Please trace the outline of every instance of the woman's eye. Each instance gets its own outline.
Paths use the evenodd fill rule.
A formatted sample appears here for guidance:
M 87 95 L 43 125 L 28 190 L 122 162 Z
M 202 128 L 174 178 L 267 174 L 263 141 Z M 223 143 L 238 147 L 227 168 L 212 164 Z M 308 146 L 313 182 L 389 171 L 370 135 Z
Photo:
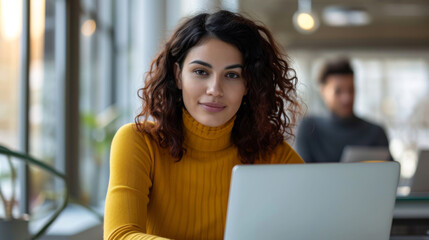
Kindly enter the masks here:
M 202 76 L 207 75 L 209 74 L 205 71 L 200 69 L 196 69 L 198 70 L 194 70 L 194 73 L 198 75 L 204 75 Z
M 236 79 L 234 78 L 239 78 L 239 75 L 235 73 L 227 73 L 226 76 L 227 78 L 231 78 Z

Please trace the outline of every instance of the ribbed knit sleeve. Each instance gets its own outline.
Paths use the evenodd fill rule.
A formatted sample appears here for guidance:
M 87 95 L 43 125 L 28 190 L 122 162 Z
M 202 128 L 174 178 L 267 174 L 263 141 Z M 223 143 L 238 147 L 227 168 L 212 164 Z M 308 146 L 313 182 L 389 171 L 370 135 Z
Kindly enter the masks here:
M 128 124 L 119 129 L 114 138 L 112 143 L 110 161 L 110 177 L 108 191 L 106 199 L 104 226 L 104 239 L 140 239 L 164 239 L 142 233 L 146 232 L 147 206 L 149 199 L 149 191 L 152 185 L 151 177 L 153 166 L 153 156 L 151 156 L 152 149 L 143 135 L 137 132 L 134 125 Z

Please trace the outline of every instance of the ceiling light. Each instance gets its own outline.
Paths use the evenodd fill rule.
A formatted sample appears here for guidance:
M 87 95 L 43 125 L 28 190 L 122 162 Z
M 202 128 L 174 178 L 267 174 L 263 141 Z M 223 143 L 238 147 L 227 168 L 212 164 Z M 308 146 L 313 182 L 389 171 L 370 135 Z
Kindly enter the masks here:
M 96 22 L 92 19 L 88 19 L 82 24 L 81 28 L 81 32 L 84 36 L 88 37 L 92 35 L 95 32 L 96 28 Z
M 295 27 L 299 32 L 304 33 L 311 33 L 315 31 L 319 26 L 319 22 L 317 16 L 314 12 L 311 11 L 311 0 L 298 0 L 298 11 L 294 14 L 293 18 L 293 22 Z
M 338 27 L 347 26 L 361 26 L 369 24 L 371 20 L 371 17 L 365 9 L 357 8 L 350 8 L 335 6 L 331 6 L 325 8 L 323 12 L 323 20 L 326 25 Z

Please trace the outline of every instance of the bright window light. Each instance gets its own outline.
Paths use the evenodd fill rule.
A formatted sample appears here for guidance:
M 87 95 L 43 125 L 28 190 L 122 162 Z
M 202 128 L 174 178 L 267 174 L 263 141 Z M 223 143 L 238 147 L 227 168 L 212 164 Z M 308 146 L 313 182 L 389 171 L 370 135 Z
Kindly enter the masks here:
M 0 5 L 1 13 L 0 11 L 1 18 L 0 27 L 3 38 L 7 40 L 15 40 L 20 36 L 22 28 L 22 1 L 12 0 L 1 0 Z

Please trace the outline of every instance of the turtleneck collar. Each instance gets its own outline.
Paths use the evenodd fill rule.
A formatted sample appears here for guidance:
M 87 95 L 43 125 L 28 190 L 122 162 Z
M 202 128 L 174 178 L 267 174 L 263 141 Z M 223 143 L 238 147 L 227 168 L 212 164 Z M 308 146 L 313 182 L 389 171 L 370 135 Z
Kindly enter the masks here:
M 348 126 L 356 124 L 359 122 L 359 118 L 357 117 L 353 114 L 352 116 L 343 118 L 336 115 L 335 113 L 331 112 L 330 113 L 330 117 L 331 121 L 337 124 L 344 125 L 344 126 Z
M 236 116 L 235 116 L 223 125 L 216 127 L 212 127 L 206 126 L 198 122 L 191 116 L 187 110 L 183 109 L 182 111 L 182 115 L 184 126 L 184 130 L 185 138 L 184 143 L 187 148 L 191 148 L 200 151 L 217 151 L 225 149 L 232 145 L 231 134 L 234 123 Z

